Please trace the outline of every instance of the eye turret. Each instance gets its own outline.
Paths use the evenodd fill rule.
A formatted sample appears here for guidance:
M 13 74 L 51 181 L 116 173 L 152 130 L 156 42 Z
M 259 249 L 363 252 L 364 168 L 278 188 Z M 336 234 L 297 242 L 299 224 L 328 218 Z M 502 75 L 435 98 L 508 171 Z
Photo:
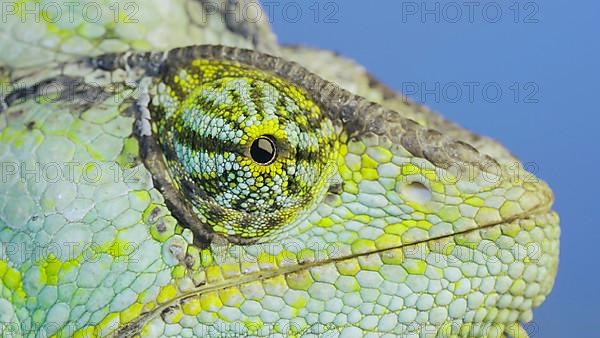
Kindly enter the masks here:
M 302 210 L 306 210 L 328 191 L 327 183 L 336 166 L 339 143 L 333 123 L 311 99 L 310 95 L 301 88 L 265 71 L 221 61 L 197 60 L 190 66 L 177 69 L 162 80 L 158 95 L 150 108 L 153 126 L 165 160 L 165 167 L 173 187 L 181 193 L 183 203 L 189 203 L 196 217 L 204 223 L 209 230 L 239 242 L 249 242 L 268 235 L 285 225 L 294 223 Z

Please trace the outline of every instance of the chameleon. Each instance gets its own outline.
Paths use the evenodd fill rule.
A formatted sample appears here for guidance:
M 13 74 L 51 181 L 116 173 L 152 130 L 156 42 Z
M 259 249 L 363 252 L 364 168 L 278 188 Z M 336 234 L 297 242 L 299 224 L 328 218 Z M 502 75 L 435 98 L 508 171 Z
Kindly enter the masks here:
M 557 273 L 560 229 L 551 189 L 499 143 L 463 128 L 379 82 L 361 66 L 331 51 L 278 44 L 264 11 L 256 1 L 160 0 L 131 1 L 5 1 L 0 29 L 0 166 L 0 334 L 9 337 L 523 337 L 536 334 L 532 311 L 550 294 Z

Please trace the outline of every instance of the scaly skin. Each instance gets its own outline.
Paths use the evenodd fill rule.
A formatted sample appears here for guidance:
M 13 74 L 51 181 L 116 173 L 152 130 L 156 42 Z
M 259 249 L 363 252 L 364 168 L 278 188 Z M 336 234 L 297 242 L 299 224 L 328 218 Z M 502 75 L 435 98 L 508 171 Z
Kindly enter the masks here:
M 278 46 L 265 21 L 237 21 L 203 1 L 152 0 L 139 3 L 138 23 L 120 24 L 110 20 L 114 12 L 104 9 L 108 19 L 92 24 L 79 18 L 73 22 L 22 22 L 18 13 L 0 26 L 2 97 L 0 109 L 0 243 L 0 333 L 7 336 L 293 336 L 357 337 L 362 336 L 526 337 L 527 333 L 519 324 L 532 321 L 532 312 L 551 291 L 558 264 L 558 216 L 551 210 L 552 192 L 498 143 L 470 132 L 399 96 L 370 77 L 362 68 L 330 52 Z M 265 136 L 277 151 L 272 161 L 257 162 L 251 144 Z

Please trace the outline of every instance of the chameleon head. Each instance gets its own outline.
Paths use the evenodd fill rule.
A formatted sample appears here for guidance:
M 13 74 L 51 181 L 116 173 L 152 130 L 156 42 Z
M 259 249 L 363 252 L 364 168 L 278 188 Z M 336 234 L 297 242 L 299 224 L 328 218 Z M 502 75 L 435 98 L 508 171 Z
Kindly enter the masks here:
M 297 336 L 315 329 L 320 334 L 333 331 L 348 335 L 372 332 L 419 333 L 432 326 L 437 333 L 493 337 L 532 319 L 532 309 L 540 304 L 552 288 L 558 257 L 558 216 L 550 210 L 553 198 L 550 190 L 497 143 L 477 137 L 458 127 L 429 119 L 425 115 L 412 119 L 347 92 L 295 64 L 256 52 L 209 46 L 172 51 L 161 66 L 160 76 L 149 89 L 148 125 L 140 134 L 143 156 L 174 217 L 194 234 L 194 243 L 183 244 L 185 273 L 179 273 L 170 287 L 178 289 L 171 298 L 160 300 L 161 317 L 143 317 L 148 333 L 166 322 L 186 321 L 199 327 L 255 335 L 274 332 Z

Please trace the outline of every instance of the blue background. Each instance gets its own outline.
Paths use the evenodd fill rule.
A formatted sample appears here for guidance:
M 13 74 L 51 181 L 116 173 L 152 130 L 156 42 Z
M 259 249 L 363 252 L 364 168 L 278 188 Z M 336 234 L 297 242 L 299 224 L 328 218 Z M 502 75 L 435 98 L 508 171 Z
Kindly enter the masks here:
M 481 12 L 488 1 L 482 1 L 471 18 L 463 1 L 452 2 L 462 9 L 462 16 L 456 23 L 456 6 L 443 8 L 446 1 L 439 2 L 439 20 L 432 14 L 421 17 L 420 1 L 398 1 L 394 0 L 360 1 L 339 0 L 326 7 L 331 1 L 302 0 L 290 5 L 284 10 L 285 0 L 272 10 L 270 18 L 281 42 L 307 45 L 335 50 L 361 63 L 380 80 L 398 90 L 417 84 L 425 89 L 435 88 L 437 82 L 440 86 L 438 98 L 419 89 L 412 96 L 464 126 L 501 141 L 523 161 L 537 163 L 539 177 L 550 183 L 556 195 L 555 208 L 560 213 L 562 226 L 560 268 L 554 290 L 543 305 L 534 311 L 534 321 L 539 330 L 535 337 L 598 337 L 600 318 L 600 277 L 598 260 L 600 228 L 597 199 L 600 189 L 596 175 L 600 170 L 598 128 L 600 118 L 597 99 L 600 95 L 600 16 L 600 4 L 595 1 L 520 1 L 518 18 L 513 0 L 489 3 L 486 14 Z M 454 83 L 460 86 L 466 82 L 479 82 L 472 101 L 465 86 L 461 97 L 451 90 Z M 492 87 L 500 87 L 503 92 L 498 102 L 492 102 L 496 95 Z M 515 82 L 519 83 L 521 97 L 515 100 L 515 87 L 510 88 Z M 493 23 L 497 16 L 494 11 L 499 6 L 503 14 Z M 427 8 L 434 9 L 436 1 L 427 1 Z M 412 15 L 408 12 L 416 3 L 418 12 Z M 481 93 L 485 84 L 489 85 L 488 96 Z M 303 14 L 296 20 L 298 6 Z M 315 2 L 321 10 L 315 14 Z

